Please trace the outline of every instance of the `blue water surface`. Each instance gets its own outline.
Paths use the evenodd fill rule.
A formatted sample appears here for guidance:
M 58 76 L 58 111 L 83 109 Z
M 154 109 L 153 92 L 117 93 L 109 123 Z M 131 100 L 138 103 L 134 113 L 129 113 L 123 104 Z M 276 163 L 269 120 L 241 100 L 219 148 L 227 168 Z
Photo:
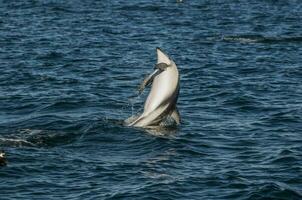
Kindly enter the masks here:
M 302 18 L 302 2 L 297 0 L 249 0 L 238 1 L 206 0 L 185 0 L 181 3 L 171 0 L 133 0 L 129 1 L 113 0 L 94 1 L 88 0 L 59 1 L 55 0 L 39 0 L 17 1 L 0 0 L 0 148 L 7 153 L 8 165 L 0 168 L 0 199 L 199 199 L 302 199 Z M 147 73 L 151 72 L 156 61 L 155 47 L 160 47 L 170 55 L 178 65 L 181 77 L 178 105 L 183 122 L 178 128 L 154 135 L 145 130 L 121 126 L 122 120 L 141 110 L 148 91 L 137 97 L 137 87 Z

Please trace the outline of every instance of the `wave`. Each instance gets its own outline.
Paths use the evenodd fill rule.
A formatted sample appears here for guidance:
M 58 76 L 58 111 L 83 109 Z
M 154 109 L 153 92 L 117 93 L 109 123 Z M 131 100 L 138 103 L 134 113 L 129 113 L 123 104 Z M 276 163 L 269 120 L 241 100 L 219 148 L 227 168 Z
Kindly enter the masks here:
M 62 59 L 64 56 L 64 54 L 59 52 L 54 51 L 50 51 L 52 52 L 49 52 L 43 55 L 39 55 L 37 58 L 37 59 L 42 60 L 53 60 Z
M 250 43 L 301 43 L 302 41 L 302 36 L 284 37 L 267 37 L 260 35 L 233 35 L 235 36 L 229 35 L 231 36 L 223 36 L 222 39 L 223 41 L 230 42 Z
M 296 190 L 286 185 L 287 184 L 270 182 L 269 183 L 265 183 L 258 187 L 252 192 L 250 194 L 246 199 L 291 199 L 302 199 L 302 194 L 300 193 Z
M 125 11 L 137 11 L 141 12 L 145 11 L 156 12 L 160 10 L 161 8 L 161 6 L 149 5 L 145 6 L 137 5 L 129 5 L 125 6 L 120 7 L 120 9 L 118 10 Z
M 75 139 L 75 135 L 71 133 L 65 132 L 60 132 L 47 130 L 29 129 L 23 129 L 11 136 L 0 138 L 0 147 L 49 147 L 61 145 L 68 144 L 74 141 Z
M 26 140 L 26 139 L 10 138 L 0 138 L 0 147 L 33 147 L 37 146 L 35 144 L 31 142 Z

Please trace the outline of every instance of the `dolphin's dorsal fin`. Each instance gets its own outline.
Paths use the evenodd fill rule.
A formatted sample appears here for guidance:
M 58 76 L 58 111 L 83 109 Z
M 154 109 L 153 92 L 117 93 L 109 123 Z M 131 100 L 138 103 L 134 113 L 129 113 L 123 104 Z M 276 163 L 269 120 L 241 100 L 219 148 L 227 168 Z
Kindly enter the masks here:
M 171 61 L 169 57 L 159 48 L 155 49 L 157 50 L 157 64 L 162 63 L 166 63 L 164 64 L 170 65 L 171 63 Z
M 180 116 L 177 108 L 176 105 L 170 116 L 176 123 L 178 125 L 179 125 L 181 120 L 180 121 Z

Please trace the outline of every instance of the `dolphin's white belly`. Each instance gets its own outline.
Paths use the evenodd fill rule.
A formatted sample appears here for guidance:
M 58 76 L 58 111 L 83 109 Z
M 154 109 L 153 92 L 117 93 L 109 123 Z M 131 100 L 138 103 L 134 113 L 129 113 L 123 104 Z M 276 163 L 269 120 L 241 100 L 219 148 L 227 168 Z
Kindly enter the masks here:
M 177 91 L 178 84 L 178 80 L 179 76 L 178 71 L 176 67 L 171 67 L 161 73 L 161 74 L 154 78 L 154 79 L 151 90 L 145 103 L 144 108 L 144 114 L 146 115 L 153 111 L 161 105 L 163 106 L 163 103 L 167 104 L 174 101 L 171 101 L 172 99 L 169 101 L 166 100 L 174 96 L 176 96 L 172 94 L 179 91 Z

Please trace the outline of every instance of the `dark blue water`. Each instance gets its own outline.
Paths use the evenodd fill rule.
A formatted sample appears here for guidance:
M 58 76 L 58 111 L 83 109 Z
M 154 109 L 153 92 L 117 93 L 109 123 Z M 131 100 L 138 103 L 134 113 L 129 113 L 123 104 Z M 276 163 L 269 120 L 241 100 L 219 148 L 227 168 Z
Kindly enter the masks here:
M 302 2 L 297 0 L 279 1 L 205 1 L 186 0 L 179 4 L 174 0 L 152 1 L 143 0 L 123 1 L 119 0 L 91 1 L 58 1 L 54 0 L 10 1 L 0 0 L 0 148 L 8 154 L 8 166 L 0 168 L 0 199 L 302 199 Z M 153 135 L 144 130 L 121 126 L 120 122 L 142 108 L 147 92 L 137 97 L 137 87 L 145 75 L 152 71 L 156 58 L 155 47 L 162 47 L 178 64 L 181 76 L 181 86 L 178 104 L 183 122 L 179 128 L 157 135 Z

